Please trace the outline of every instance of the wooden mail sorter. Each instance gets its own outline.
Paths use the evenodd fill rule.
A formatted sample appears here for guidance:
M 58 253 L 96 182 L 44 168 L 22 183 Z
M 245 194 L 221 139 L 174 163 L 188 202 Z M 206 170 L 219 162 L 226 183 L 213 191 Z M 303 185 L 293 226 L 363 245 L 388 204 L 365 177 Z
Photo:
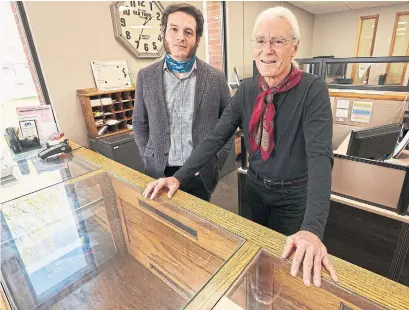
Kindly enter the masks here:
M 135 88 L 131 88 L 106 91 L 99 91 L 94 88 L 77 90 L 77 94 L 78 95 L 89 136 L 96 138 L 106 137 L 126 132 L 132 131 L 132 122 L 134 103 Z

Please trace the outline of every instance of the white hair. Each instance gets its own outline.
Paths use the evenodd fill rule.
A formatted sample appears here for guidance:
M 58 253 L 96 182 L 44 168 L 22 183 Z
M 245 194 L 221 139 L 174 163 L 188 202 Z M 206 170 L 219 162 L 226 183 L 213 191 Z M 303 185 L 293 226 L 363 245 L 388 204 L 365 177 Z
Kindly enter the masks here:
M 283 18 L 287 20 L 292 30 L 293 43 L 298 43 L 300 40 L 300 32 L 298 22 L 296 16 L 287 8 L 281 6 L 277 6 L 265 10 L 258 15 L 253 28 L 252 37 L 255 38 L 255 32 L 260 23 L 264 22 L 266 20 L 270 20 L 276 18 Z M 292 64 L 297 67 L 299 67 L 298 63 L 293 59 Z

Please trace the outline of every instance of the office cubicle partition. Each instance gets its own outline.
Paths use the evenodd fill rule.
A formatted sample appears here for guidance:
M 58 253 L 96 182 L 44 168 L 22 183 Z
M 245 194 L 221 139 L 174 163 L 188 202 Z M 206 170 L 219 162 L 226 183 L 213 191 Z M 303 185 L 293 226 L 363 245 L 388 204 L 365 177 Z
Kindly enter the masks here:
M 364 90 L 389 91 L 400 92 L 409 92 L 409 72 L 408 68 L 409 56 L 389 56 L 387 57 L 363 57 L 341 58 L 322 58 L 322 76 L 326 81 L 329 88 L 343 89 Z
M 388 56 L 386 57 L 355 57 L 345 58 L 323 57 L 296 59 L 300 66 L 304 71 L 321 77 L 325 79 L 329 88 L 359 90 L 393 91 L 396 92 L 409 92 L 409 56 Z
M 296 59 L 296 61 L 299 65 L 301 69 L 305 72 L 318 76 L 322 77 L 323 75 L 322 68 L 323 70 L 323 58 L 306 58 L 302 59 Z

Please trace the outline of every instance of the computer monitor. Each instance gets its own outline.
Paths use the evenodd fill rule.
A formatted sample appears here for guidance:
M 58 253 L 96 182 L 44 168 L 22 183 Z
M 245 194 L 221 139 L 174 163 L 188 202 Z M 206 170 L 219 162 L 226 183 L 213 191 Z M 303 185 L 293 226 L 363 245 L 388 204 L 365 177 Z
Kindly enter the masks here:
M 389 157 L 389 155 L 393 154 L 395 148 L 402 128 L 402 124 L 398 123 L 392 124 L 354 131 L 352 131 L 347 152 L 347 155 L 376 160 L 383 160 Z
M 345 78 L 347 68 L 347 64 L 345 63 L 328 63 L 327 66 L 327 76 L 330 77 L 341 77 Z

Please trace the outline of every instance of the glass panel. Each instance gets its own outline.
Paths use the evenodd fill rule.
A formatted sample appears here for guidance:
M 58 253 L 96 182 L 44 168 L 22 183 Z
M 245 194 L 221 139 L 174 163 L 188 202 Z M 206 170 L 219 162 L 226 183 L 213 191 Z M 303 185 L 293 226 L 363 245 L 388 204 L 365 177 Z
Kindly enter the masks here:
M 182 209 L 173 202 L 143 200 L 141 188 L 116 178 L 104 172 L 70 183 L 62 183 L 1 205 L 1 278 L 8 298 L 17 309 L 164 309 L 181 309 L 190 301 L 242 244 L 244 240 Z
M 326 75 L 325 79 L 327 84 L 356 85 L 379 86 L 386 86 L 386 77 L 388 76 L 387 71 L 388 63 L 327 63 L 325 69 Z M 399 66 L 406 66 L 408 63 L 393 63 Z M 404 85 L 407 85 L 408 81 L 408 73 L 404 80 Z M 352 79 L 353 72 L 355 72 L 355 79 Z
M 300 64 L 300 69 L 304 71 L 305 72 L 312 74 L 317 75 L 319 74 L 318 69 L 319 71 L 319 64 L 310 63 L 306 63 L 304 64 Z
M 21 198 L 2 205 L 1 220 L 1 250 L 2 276 L 6 287 L 18 309 L 32 309 L 66 287 L 70 286 L 113 256 L 117 251 L 112 237 L 111 224 L 108 218 L 109 211 L 113 207 L 108 204 L 108 193 L 101 188 L 105 186 L 103 174 L 76 184 L 61 184 Z M 88 195 L 91 190 L 94 195 Z M 43 305 L 43 309 L 49 308 Z
M 0 129 L 1 133 L 0 144 L 0 151 L 9 149 L 3 135 L 7 127 L 19 127 L 17 109 L 23 107 L 37 107 L 46 103 L 44 98 L 36 69 L 31 55 L 33 51 L 31 49 L 24 31 L 22 19 L 17 8 L 17 1 L 0 1 L 0 38 L 2 38 L 2 43 L 0 46 L 0 79 L 1 83 L 0 88 Z
M 373 42 L 375 35 L 376 28 L 376 23 L 377 19 L 376 18 L 364 19 L 362 17 L 361 27 L 360 38 L 359 38 L 357 55 L 355 56 L 359 57 L 372 56 L 372 50 Z
M 409 55 L 409 14 L 405 15 L 400 15 L 397 21 L 396 30 L 394 34 L 394 39 L 392 42 L 393 45 L 392 50 L 392 54 L 389 56 L 404 56 Z M 394 63 L 389 65 L 387 69 L 386 84 L 388 85 L 407 85 L 408 76 L 407 71 L 407 64 Z
M 225 295 L 220 300 L 213 310 L 222 310 L 226 309 L 239 310 L 248 309 L 254 310 L 287 309 L 352 309 L 356 310 L 361 309 L 384 309 L 383 307 L 338 286 L 331 282 L 323 279 L 321 288 L 309 287 L 305 286 L 300 276 L 295 278 L 290 275 L 290 263 L 274 256 L 270 254 L 266 251 L 262 250 L 239 277 Z
M 361 18 L 361 24 L 360 35 L 356 55 L 358 57 L 372 56 L 373 52 L 373 46 L 376 32 L 376 28 L 377 18 Z M 367 80 L 370 70 L 361 71 L 364 70 L 355 64 L 352 69 L 352 73 L 353 79 L 355 85 L 360 85 L 365 84 L 364 81 Z
M 25 158 L 17 159 L 10 159 L 6 164 L 12 173 L 6 177 L 2 176 L 0 188 L 1 194 L 1 203 L 3 203 L 19 197 L 67 180 L 71 179 L 98 169 L 98 166 L 86 160 L 72 154 L 63 154 L 53 159 L 42 160 L 36 155 L 37 151 Z

